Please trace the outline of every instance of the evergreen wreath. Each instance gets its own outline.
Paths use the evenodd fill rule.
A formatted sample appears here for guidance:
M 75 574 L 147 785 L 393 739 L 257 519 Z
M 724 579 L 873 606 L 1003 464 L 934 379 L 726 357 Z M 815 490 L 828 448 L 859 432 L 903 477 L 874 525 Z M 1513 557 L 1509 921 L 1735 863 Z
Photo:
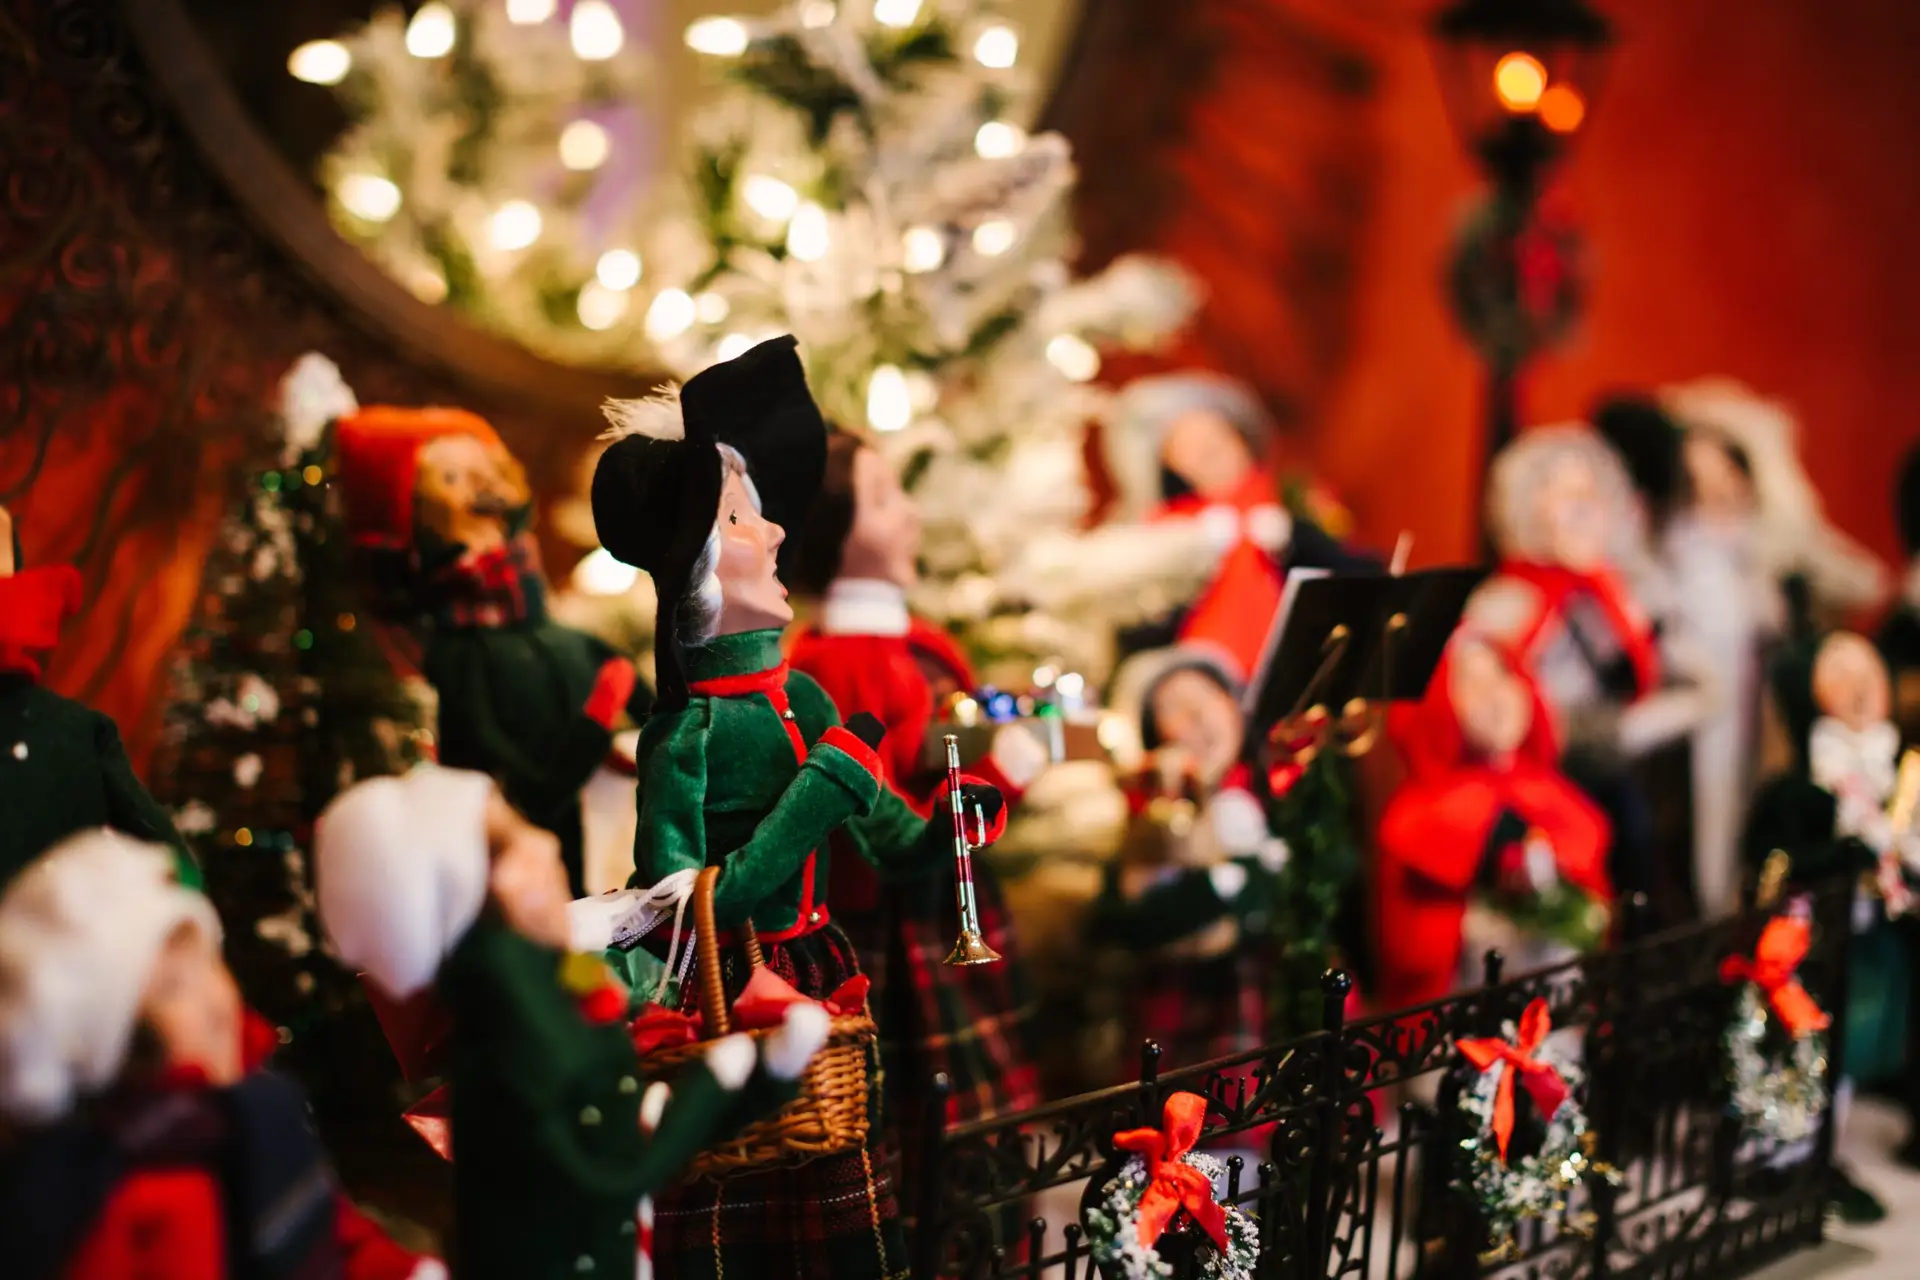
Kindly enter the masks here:
M 1195 1274 L 1208 1280 L 1252 1280 L 1259 1253 L 1259 1228 L 1242 1210 L 1214 1199 L 1213 1187 L 1226 1168 L 1217 1158 L 1191 1150 L 1203 1127 L 1207 1101 L 1193 1093 L 1174 1093 L 1166 1100 L 1164 1128 L 1127 1130 L 1113 1136 L 1115 1148 L 1134 1152 L 1119 1173 L 1101 1188 L 1102 1204 L 1084 1213 L 1091 1256 L 1104 1270 L 1125 1280 L 1152 1280 L 1173 1275 L 1173 1267 L 1157 1250 L 1159 1237 L 1183 1211 L 1204 1233 Z

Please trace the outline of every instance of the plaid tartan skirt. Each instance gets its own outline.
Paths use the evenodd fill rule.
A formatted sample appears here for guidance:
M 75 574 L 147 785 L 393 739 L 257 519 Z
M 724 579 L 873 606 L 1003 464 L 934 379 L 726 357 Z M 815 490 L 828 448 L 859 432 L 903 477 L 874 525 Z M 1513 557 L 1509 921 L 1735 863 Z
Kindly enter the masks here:
M 1120 1072 L 1122 1082 L 1139 1080 L 1139 1051 L 1144 1040 L 1156 1040 L 1162 1051 L 1158 1068 L 1162 1072 L 1256 1049 L 1265 1043 L 1267 949 L 1244 944 L 1222 955 L 1198 959 L 1169 959 L 1144 956 L 1133 976 L 1134 999 Z
M 805 1164 L 683 1184 L 656 1198 L 653 1261 L 656 1275 L 674 1280 L 789 1280 L 906 1280 L 909 1261 L 892 1174 L 893 1152 L 882 1127 L 881 1074 L 877 1060 L 870 1062 L 872 1132 L 866 1150 L 812 1160 Z M 815 933 L 764 948 L 767 965 L 805 995 L 822 998 L 860 970 L 853 947 L 837 926 L 830 924 Z M 740 949 L 730 947 L 722 963 L 728 996 L 736 996 L 748 980 L 749 968 Z

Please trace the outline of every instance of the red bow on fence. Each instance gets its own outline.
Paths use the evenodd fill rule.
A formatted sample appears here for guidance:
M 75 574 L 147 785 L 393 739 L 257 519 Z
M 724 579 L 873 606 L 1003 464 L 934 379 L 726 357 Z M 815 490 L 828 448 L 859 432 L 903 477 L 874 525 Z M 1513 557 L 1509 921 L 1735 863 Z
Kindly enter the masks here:
M 1721 975 L 1723 982 L 1752 981 L 1765 994 L 1772 1009 L 1794 1039 L 1829 1027 L 1830 1020 L 1796 978 L 1796 970 L 1810 947 L 1810 924 L 1804 920 L 1782 915 L 1770 921 L 1763 931 L 1751 961 L 1742 956 L 1729 956 L 1722 962 Z
M 1507 1066 L 1497 1085 L 1492 1124 L 1501 1160 L 1505 1164 L 1515 1120 L 1514 1092 L 1516 1080 L 1527 1089 L 1543 1120 L 1550 1120 L 1570 1092 L 1557 1069 L 1533 1056 L 1545 1040 L 1551 1028 L 1546 1000 L 1537 997 L 1527 1006 L 1520 1019 L 1514 1043 L 1492 1038 L 1459 1040 L 1457 1046 L 1464 1057 L 1482 1073 L 1501 1062 Z
M 1176 1213 L 1184 1208 L 1224 1254 L 1228 1247 L 1224 1211 L 1214 1198 L 1212 1182 L 1200 1171 L 1180 1159 L 1192 1149 L 1202 1129 L 1207 1105 L 1205 1099 L 1193 1093 L 1173 1093 L 1164 1104 L 1164 1130 L 1145 1128 L 1115 1133 L 1114 1146 L 1143 1156 L 1151 1181 L 1138 1206 L 1139 1240 L 1143 1247 L 1151 1248 L 1167 1228 Z

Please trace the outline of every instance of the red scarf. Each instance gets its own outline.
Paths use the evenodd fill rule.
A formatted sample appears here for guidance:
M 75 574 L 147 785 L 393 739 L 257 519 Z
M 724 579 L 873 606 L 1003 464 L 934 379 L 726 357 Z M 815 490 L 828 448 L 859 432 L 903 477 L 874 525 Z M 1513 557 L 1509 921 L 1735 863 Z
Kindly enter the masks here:
M 22 674 L 35 681 L 41 677 L 43 657 L 56 647 L 63 624 L 80 606 L 83 585 L 77 569 L 62 564 L 22 570 L 14 575 L 0 578 L 0 673 Z
M 1581 595 L 1589 596 L 1607 619 L 1635 675 L 1638 697 L 1646 696 L 1659 688 L 1660 674 L 1651 626 L 1619 578 L 1608 568 L 1582 572 L 1556 566 L 1523 561 L 1509 561 L 1501 565 L 1497 574 L 1532 585 L 1541 595 L 1540 608 L 1529 626 L 1514 638 L 1513 650 L 1528 665 L 1553 620 L 1561 619 L 1571 600 Z

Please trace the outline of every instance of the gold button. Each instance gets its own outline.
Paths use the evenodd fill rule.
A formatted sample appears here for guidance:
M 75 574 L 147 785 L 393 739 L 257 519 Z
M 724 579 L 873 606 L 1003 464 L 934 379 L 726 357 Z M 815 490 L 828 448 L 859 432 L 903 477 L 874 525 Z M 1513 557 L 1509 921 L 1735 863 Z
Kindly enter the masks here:
M 624 1095 L 630 1095 L 638 1091 L 638 1081 L 631 1075 L 621 1077 L 617 1083 L 617 1090 Z
M 818 924 L 821 919 L 821 914 L 817 909 L 808 913 L 807 922 L 810 924 Z
M 791 709 L 781 712 L 782 719 L 790 722 L 796 720 L 796 715 Z
M 582 1125 L 587 1126 L 599 1125 L 603 1115 L 597 1107 L 590 1105 L 583 1108 L 579 1114 L 579 1120 Z

